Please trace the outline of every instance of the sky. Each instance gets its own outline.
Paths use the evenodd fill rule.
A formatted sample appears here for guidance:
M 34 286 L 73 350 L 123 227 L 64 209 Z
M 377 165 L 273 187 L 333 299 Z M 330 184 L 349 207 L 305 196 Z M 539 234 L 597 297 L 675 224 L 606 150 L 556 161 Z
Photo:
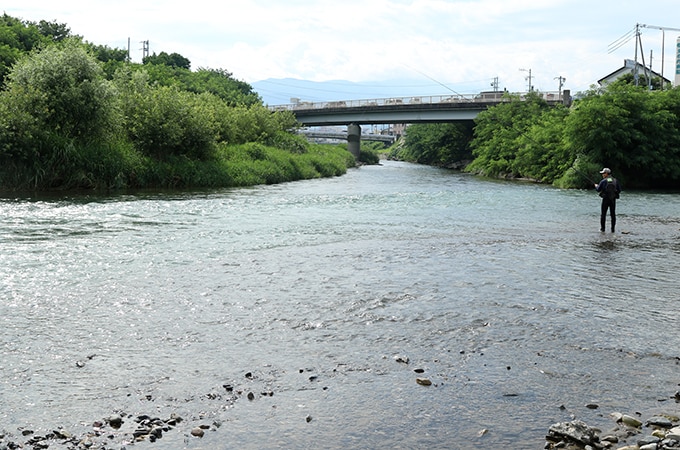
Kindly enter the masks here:
M 4 0 L 2 8 L 7 15 L 30 21 L 48 20 L 66 24 L 72 32 L 93 43 L 118 48 L 129 48 L 132 61 L 142 61 L 142 41 L 149 41 L 150 53 L 178 53 L 190 60 L 193 68 L 226 69 L 235 78 L 257 86 L 286 103 L 289 97 L 309 96 L 281 79 L 317 81 L 346 90 L 348 99 L 356 95 L 344 81 L 378 86 L 389 84 L 413 90 L 413 95 L 469 94 L 491 89 L 496 78 L 499 88 L 515 92 L 528 91 L 530 74 L 533 88 L 542 91 L 558 91 L 560 77 L 564 88 L 574 93 L 589 89 L 599 79 L 623 66 L 624 59 L 636 59 L 635 25 L 642 24 L 637 58 L 669 79 L 674 81 L 676 44 L 680 31 L 680 11 L 675 0 L 650 0 L 643 2 L 612 0 L 210 0 Z

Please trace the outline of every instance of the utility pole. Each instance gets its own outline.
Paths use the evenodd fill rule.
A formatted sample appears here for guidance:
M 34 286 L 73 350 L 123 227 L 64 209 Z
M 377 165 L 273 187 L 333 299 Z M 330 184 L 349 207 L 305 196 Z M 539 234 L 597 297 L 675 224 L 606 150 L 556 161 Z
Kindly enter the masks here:
M 559 81 L 558 95 L 558 99 L 561 100 L 562 100 L 562 89 L 563 85 L 566 80 L 567 79 L 561 76 L 560 76 L 553 78 Z
M 145 58 L 149 56 L 149 40 L 144 40 L 146 41 L 141 41 L 142 45 L 143 58 L 142 61 L 144 61 L 144 57 Z
M 496 92 L 498 91 L 499 83 L 499 77 L 494 77 L 492 84 L 491 82 L 491 87 L 493 87 L 493 91 Z
M 662 56 L 661 67 L 662 65 L 661 72 L 661 84 L 663 89 L 664 83 L 664 66 L 665 60 L 664 62 L 665 56 L 664 48 L 665 42 L 665 30 L 680 32 L 680 29 L 676 28 L 656 26 L 652 25 L 644 24 L 636 24 L 636 33 L 639 39 L 640 32 L 639 31 L 639 27 L 657 29 L 662 31 Z M 636 42 L 636 63 L 637 61 L 637 40 Z
M 530 69 L 518 69 L 521 71 L 528 72 L 528 77 L 524 78 L 528 80 L 528 90 L 529 92 L 533 91 L 532 78 L 532 70 Z

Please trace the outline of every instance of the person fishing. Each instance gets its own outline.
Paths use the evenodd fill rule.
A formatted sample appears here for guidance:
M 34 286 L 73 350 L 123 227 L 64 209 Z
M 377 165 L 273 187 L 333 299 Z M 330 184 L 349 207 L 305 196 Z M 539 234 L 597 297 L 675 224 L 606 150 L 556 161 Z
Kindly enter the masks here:
M 601 233 L 605 231 L 606 219 L 607 211 L 609 210 L 611 217 L 611 232 L 614 233 L 616 224 L 616 200 L 620 197 L 621 187 L 617 179 L 612 177 L 610 169 L 605 167 L 599 172 L 602 176 L 602 180 L 598 183 L 594 185 L 602 200 L 601 206 L 600 229 Z

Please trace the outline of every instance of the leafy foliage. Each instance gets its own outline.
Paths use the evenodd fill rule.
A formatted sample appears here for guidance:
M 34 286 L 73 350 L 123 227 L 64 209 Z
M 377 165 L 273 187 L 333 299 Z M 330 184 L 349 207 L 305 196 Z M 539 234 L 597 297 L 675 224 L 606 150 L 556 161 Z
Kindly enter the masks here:
M 24 55 L 33 50 L 55 42 L 61 42 L 70 36 L 70 30 L 66 25 L 53 22 L 41 21 L 38 24 L 11 17 L 4 13 L 0 18 L 0 85 L 4 84 L 6 75 L 8 74 L 12 66 Z
M 590 187 L 597 170 L 604 166 L 610 167 L 627 187 L 674 187 L 680 179 L 680 88 L 651 92 L 645 87 L 637 87 L 623 80 L 600 89 L 590 91 L 569 109 L 558 106 L 549 108 L 537 99 L 528 99 L 524 102 L 517 100 L 499 105 L 479 114 L 476 121 L 475 138 L 472 145 L 475 159 L 466 170 L 492 176 L 524 177 L 564 187 Z
M 175 68 L 181 68 L 189 70 L 191 65 L 189 59 L 177 53 L 169 54 L 165 52 L 161 52 L 161 53 L 157 55 L 155 54 L 148 56 L 143 59 L 143 63 L 145 64 L 164 65 Z
M 439 124 L 434 123 L 430 124 L 414 124 L 409 126 L 405 134 L 404 145 L 395 149 L 391 156 L 395 158 L 418 163 L 444 166 L 470 159 L 471 155 L 469 146 L 471 138 L 471 124 L 461 123 L 445 123 Z
M 176 54 L 166 56 L 179 60 L 180 64 L 130 64 L 126 52 L 86 43 L 79 37 L 64 38 L 69 32 L 66 27 L 48 23 L 29 24 L 4 16 L 0 28 L 0 38 L 12 44 L 0 45 L 0 56 L 10 57 L 5 87 L 0 93 L 0 189 L 68 189 L 72 188 L 105 189 L 130 187 L 235 186 L 277 182 L 342 174 L 356 161 L 348 152 L 337 146 L 325 147 L 312 146 L 303 138 L 290 132 L 298 125 L 292 112 L 270 112 L 247 84 L 233 80 L 228 72 L 219 70 L 200 70 L 196 75 Z
M 610 167 L 625 184 L 641 186 L 672 186 L 680 179 L 680 108 L 677 103 L 680 98 L 680 88 L 662 91 L 649 91 L 643 87 L 636 87 L 626 83 L 615 83 L 602 93 L 593 93 L 575 105 L 566 122 L 566 136 L 570 146 L 577 155 L 583 155 L 587 160 Z

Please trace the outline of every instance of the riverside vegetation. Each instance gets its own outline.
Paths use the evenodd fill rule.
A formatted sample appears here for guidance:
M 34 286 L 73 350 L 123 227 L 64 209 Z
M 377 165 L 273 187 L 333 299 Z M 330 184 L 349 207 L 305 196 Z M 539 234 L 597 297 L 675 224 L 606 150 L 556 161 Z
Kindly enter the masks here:
M 522 178 L 566 188 L 593 188 L 590 178 L 599 179 L 598 172 L 603 166 L 610 167 L 626 188 L 676 188 L 680 182 L 680 88 L 649 90 L 645 81 L 636 86 L 629 75 L 603 88 L 595 88 L 578 96 L 571 107 L 551 106 L 536 93 L 529 93 L 524 100 L 508 94 L 503 102 L 479 114 L 473 123 L 441 124 L 415 124 L 409 127 L 402 146 L 393 148 L 391 157 L 420 163 L 447 166 L 463 166 L 466 171 L 491 177 Z
M 290 112 L 271 112 L 247 83 L 235 79 L 225 69 L 190 69 L 190 61 L 177 53 L 147 56 L 141 65 L 127 61 L 127 51 L 88 43 L 60 23 L 24 21 L 4 14 L 0 21 L 0 189 L 109 189 L 155 187 L 218 187 L 241 186 L 341 175 L 356 162 L 343 145 L 314 145 L 292 132 L 299 125 Z M 473 123 L 415 124 L 409 127 L 404 139 L 390 149 L 389 158 L 456 168 L 491 177 L 522 178 L 566 188 L 589 188 L 601 167 L 610 167 L 626 188 L 675 188 L 680 180 L 680 88 L 649 90 L 644 79 L 635 87 L 630 77 L 578 95 L 572 106 L 549 106 L 537 93 L 529 93 L 525 99 L 507 94 L 504 102 L 479 114 Z M 379 149 L 363 142 L 360 160 L 375 164 Z
M 270 112 L 248 84 L 234 79 L 231 74 L 223 70 L 208 69 L 190 70 L 190 62 L 180 55 L 163 53 L 146 57 L 142 65 L 128 62 L 126 51 L 91 44 L 72 34 L 66 25 L 43 21 L 37 23 L 24 21 L 4 14 L 0 21 L 0 190 L 101 189 L 187 187 L 223 187 L 278 183 L 292 180 L 341 175 L 355 163 L 354 157 L 341 145 L 315 145 L 293 132 L 298 125 L 291 112 Z

